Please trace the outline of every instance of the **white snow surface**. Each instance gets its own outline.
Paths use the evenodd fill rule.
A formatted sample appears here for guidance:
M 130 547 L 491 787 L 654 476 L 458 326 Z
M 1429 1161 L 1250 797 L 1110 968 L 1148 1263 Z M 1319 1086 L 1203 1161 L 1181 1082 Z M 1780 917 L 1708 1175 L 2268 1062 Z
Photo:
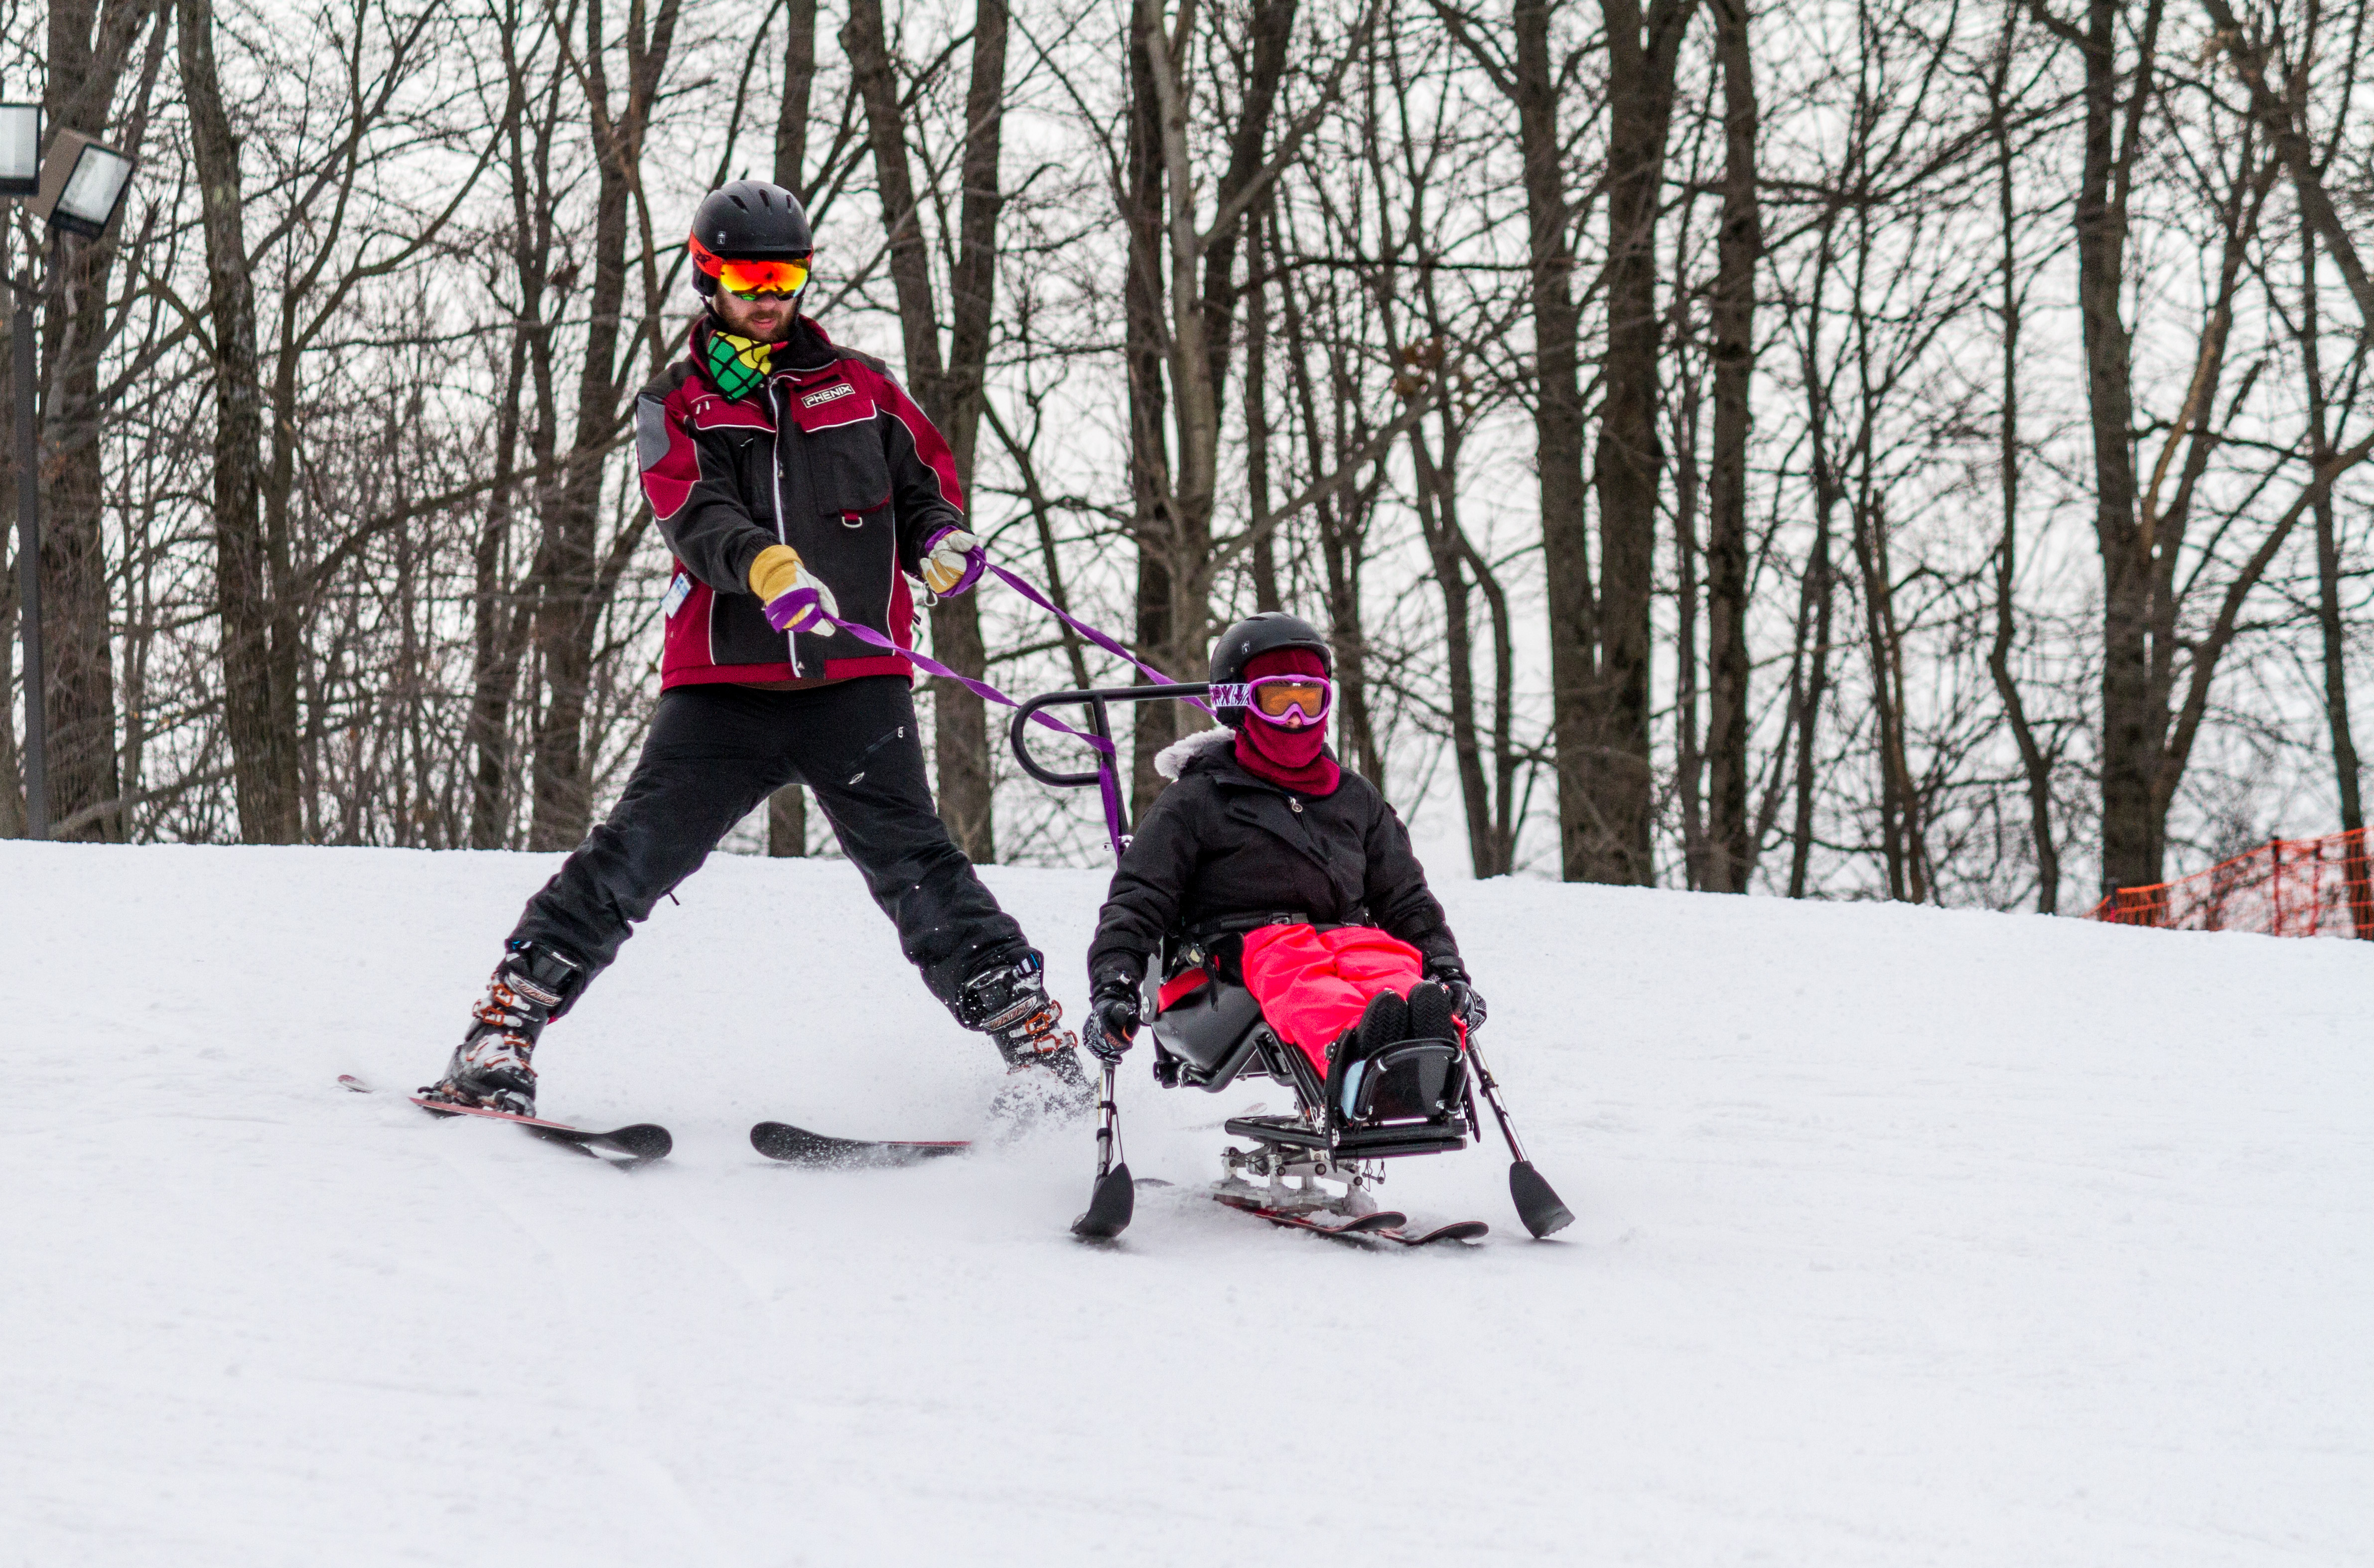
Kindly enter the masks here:
M 2111 930 L 2063 920 L 1511 882 L 1442 889 L 1493 1015 L 1484 1038 L 1536 1161 L 1581 1218 L 1554 1242 L 1529 1242 L 1510 1208 L 1499 1145 L 1397 1164 L 1381 1196 L 1419 1220 L 1489 1219 L 1481 1246 L 1375 1252 L 1271 1228 L 1207 1201 L 1224 1117 L 1280 1091 L 1160 1091 L 1134 1055 L 1122 1093 L 1128 1158 L 1146 1187 L 1127 1237 L 1101 1251 L 1065 1234 L 1088 1189 L 1090 1135 L 1075 1127 L 905 1172 L 824 1173 L 766 1162 L 746 1138 L 762 1118 L 862 1136 L 983 1136 L 996 1064 L 925 996 L 846 864 L 716 857 L 644 930 L 539 1054 L 546 1113 L 594 1126 L 657 1119 L 676 1135 L 672 1160 L 624 1173 L 492 1124 L 431 1120 L 396 1093 L 435 1076 L 518 908 L 558 857 L 318 849 L 0 847 L 0 1050 L 12 1125 L 0 1148 L 0 1565 L 994 1563 L 2300 1564 L 2374 1563 L 2374 1053 L 2367 1025 L 2374 951 L 2355 944 Z M 1101 875 L 992 867 L 987 878 L 1042 946 L 1075 1019 Z

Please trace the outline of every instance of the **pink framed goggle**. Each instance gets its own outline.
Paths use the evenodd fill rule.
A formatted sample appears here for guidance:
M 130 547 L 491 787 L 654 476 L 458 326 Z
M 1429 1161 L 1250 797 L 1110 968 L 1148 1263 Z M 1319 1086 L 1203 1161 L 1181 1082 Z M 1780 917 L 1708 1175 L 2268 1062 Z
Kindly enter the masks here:
M 1296 674 L 1263 676 L 1244 683 L 1216 683 L 1209 689 L 1212 707 L 1244 707 L 1270 722 L 1307 726 L 1321 723 L 1332 708 L 1333 682 L 1323 677 Z

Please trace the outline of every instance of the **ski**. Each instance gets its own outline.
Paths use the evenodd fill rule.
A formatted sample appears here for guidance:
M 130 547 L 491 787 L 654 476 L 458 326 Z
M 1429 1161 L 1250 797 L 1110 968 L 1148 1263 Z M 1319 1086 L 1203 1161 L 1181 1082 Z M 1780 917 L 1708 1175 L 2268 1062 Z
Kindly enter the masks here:
M 1224 1206 L 1267 1220 L 1282 1227 L 1302 1230 L 1328 1236 L 1351 1239 L 1367 1239 L 1388 1234 L 1405 1223 L 1407 1216 L 1395 1211 L 1382 1210 L 1345 1220 L 1339 1223 L 1326 1223 L 1295 1212 L 1270 1208 L 1251 1198 L 1230 1194 L 1214 1194 L 1216 1200 Z
M 1227 1194 L 1215 1194 L 1215 1199 L 1225 1206 L 1268 1220 L 1274 1224 L 1349 1240 L 1381 1242 L 1412 1247 L 1453 1241 L 1474 1241 L 1488 1233 L 1488 1224 L 1479 1220 L 1453 1221 L 1414 1235 L 1405 1230 L 1407 1216 L 1394 1211 L 1380 1211 L 1334 1224 L 1324 1223 L 1297 1213 L 1268 1208 L 1251 1198 Z
M 969 1140 L 874 1140 L 834 1138 L 786 1124 L 764 1121 L 750 1128 L 750 1141 L 758 1152 L 770 1159 L 803 1166 L 850 1169 L 903 1168 L 937 1157 L 965 1153 L 971 1146 Z
M 513 1124 L 541 1139 L 572 1149 L 591 1158 L 600 1158 L 603 1150 L 626 1157 L 614 1162 L 625 1167 L 638 1166 L 664 1158 L 673 1150 L 673 1138 L 665 1128 L 652 1124 L 636 1124 L 608 1130 L 590 1130 L 540 1118 L 524 1117 L 499 1111 L 432 1101 L 415 1094 L 407 1098 L 429 1113 L 439 1117 L 471 1116 Z M 353 1092 L 375 1093 L 374 1086 L 353 1075 L 341 1075 L 337 1082 Z

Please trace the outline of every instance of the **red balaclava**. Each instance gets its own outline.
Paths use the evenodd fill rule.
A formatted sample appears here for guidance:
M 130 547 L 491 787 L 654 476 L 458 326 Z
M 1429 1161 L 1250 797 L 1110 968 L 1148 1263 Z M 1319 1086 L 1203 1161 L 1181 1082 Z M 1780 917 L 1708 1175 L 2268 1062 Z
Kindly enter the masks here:
M 1300 727 L 1288 727 L 1263 718 L 1255 709 L 1248 708 L 1237 731 L 1234 751 L 1239 763 L 1255 775 L 1296 792 L 1320 797 L 1334 793 L 1342 773 L 1336 762 L 1323 754 L 1325 721 Z M 1245 679 L 1275 675 L 1327 676 L 1326 666 L 1320 654 L 1309 649 L 1288 648 L 1257 654 L 1246 663 Z

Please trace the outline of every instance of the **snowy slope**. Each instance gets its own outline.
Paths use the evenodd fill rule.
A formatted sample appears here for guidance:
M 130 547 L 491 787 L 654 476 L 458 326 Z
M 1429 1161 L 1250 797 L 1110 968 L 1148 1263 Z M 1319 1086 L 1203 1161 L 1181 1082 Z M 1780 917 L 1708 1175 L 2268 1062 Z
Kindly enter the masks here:
M 1539 1161 L 1583 1218 L 1556 1244 L 1523 1240 L 1496 1148 L 1399 1166 L 1383 1196 L 1420 1219 L 1488 1218 L 1482 1248 L 1377 1255 L 1263 1227 L 1178 1189 L 1148 1191 L 1119 1251 L 1086 1250 L 1064 1234 L 1087 1193 L 1087 1138 L 1067 1134 L 905 1173 L 821 1175 L 759 1161 L 745 1132 L 770 1116 L 861 1134 L 979 1133 L 993 1058 L 926 1000 L 845 865 L 717 858 L 659 915 L 539 1057 L 552 1114 L 670 1124 L 677 1156 L 627 1175 L 491 1126 L 432 1122 L 396 1098 L 339 1092 L 342 1070 L 405 1088 L 431 1075 L 544 857 L 322 850 L 102 849 L 0 844 L 0 1069 L 13 1106 L 0 1185 L 0 1564 L 1279 1563 L 2333 1564 L 2374 1562 L 2374 1050 L 2366 1024 L 2374 954 L 2352 945 L 2117 931 L 2039 919 L 1502 883 L 1445 889 L 1494 1016 L 1487 1040 Z M 1216 1174 L 1217 1120 L 1275 1089 L 1159 1092 L 1133 1062 L 1122 1101 L 1133 1167 L 1187 1185 Z M 1000 868 L 991 879 L 1048 950 L 1075 1015 L 1098 877 Z

